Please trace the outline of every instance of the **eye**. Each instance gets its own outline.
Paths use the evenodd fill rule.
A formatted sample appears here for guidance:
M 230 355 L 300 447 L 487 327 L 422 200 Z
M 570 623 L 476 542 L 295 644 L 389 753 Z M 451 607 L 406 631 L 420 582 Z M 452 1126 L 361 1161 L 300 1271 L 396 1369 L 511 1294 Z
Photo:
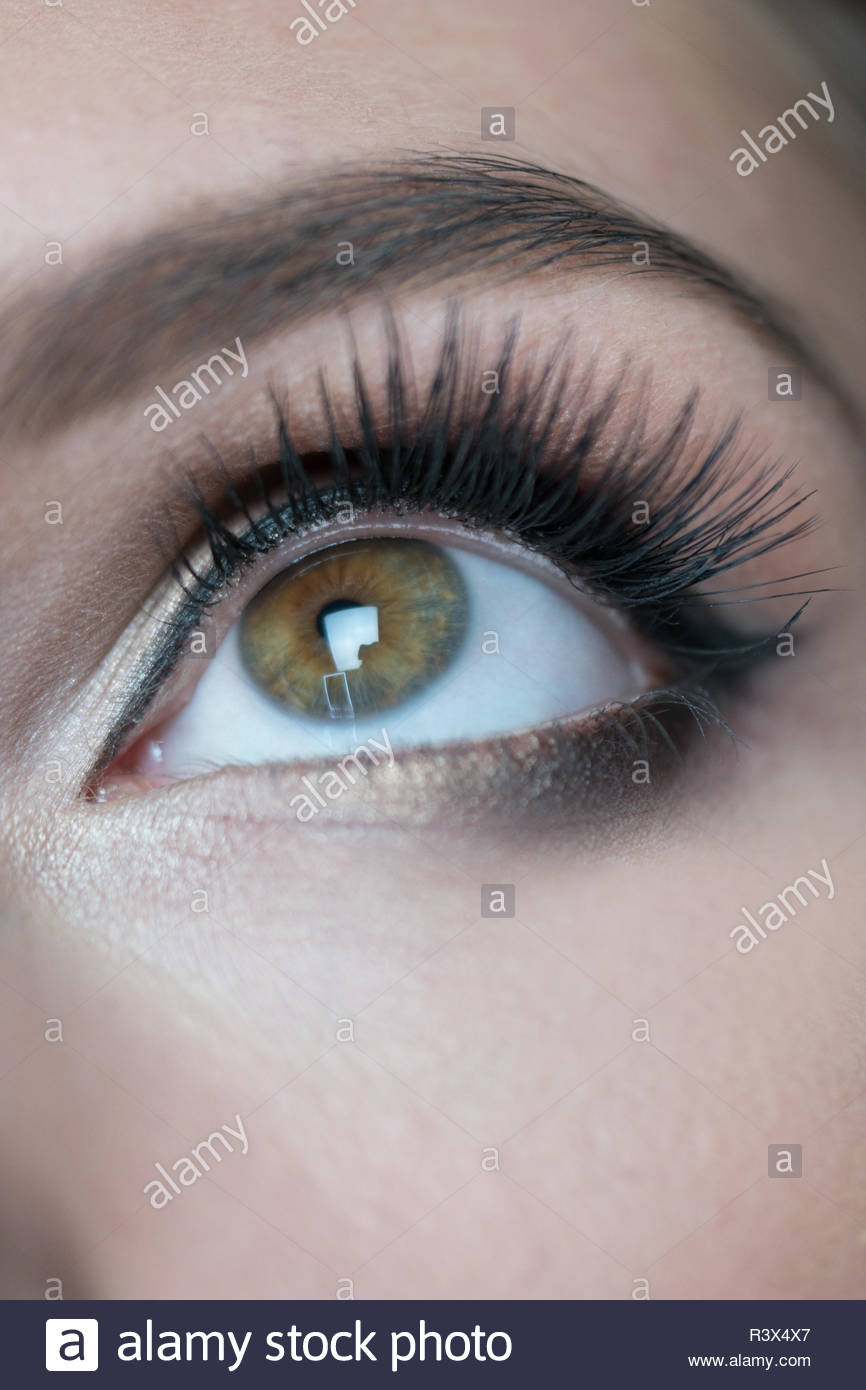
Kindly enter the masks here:
M 741 689 L 772 651 L 772 627 L 737 616 L 743 604 L 784 601 L 783 626 L 804 611 L 796 576 L 730 582 L 734 568 L 754 565 L 811 529 L 786 470 L 739 444 L 737 422 L 707 433 L 696 424 L 697 394 L 691 393 L 667 425 L 630 406 L 635 394 L 626 370 L 600 399 L 591 372 L 579 379 L 560 343 L 543 363 L 512 376 L 517 339 L 510 330 L 499 357 L 502 392 L 479 397 L 477 362 L 456 320 L 449 325 L 426 399 L 405 372 L 399 340 L 390 347 L 384 391 L 375 407 L 356 356 L 351 397 L 337 414 L 323 380 L 320 418 L 305 418 L 302 449 L 276 399 L 276 434 L 266 457 L 198 464 L 164 521 L 177 541 L 179 520 L 194 541 L 174 551 L 170 569 L 100 672 L 94 690 L 112 689 L 81 792 L 89 800 L 147 790 L 232 765 L 271 766 L 338 758 L 373 740 L 405 753 L 403 783 L 423 797 L 434 775 L 448 777 L 471 759 L 472 794 L 480 805 L 496 776 L 500 808 L 520 796 L 543 816 L 584 799 L 589 783 L 602 794 L 632 775 L 623 760 L 652 746 L 666 768 L 679 758 L 684 723 L 693 736 L 727 726 L 715 696 Z M 205 614 L 212 624 L 205 652 L 190 645 Z M 570 381 L 568 428 L 558 424 Z
M 352 751 L 365 742 L 392 750 L 473 740 L 515 732 L 587 710 L 609 700 L 634 698 L 651 683 L 620 627 L 600 606 L 580 596 L 552 566 L 531 563 L 522 547 L 505 544 L 485 555 L 483 542 L 466 534 L 463 544 L 437 544 L 427 539 L 381 535 L 324 546 L 281 570 L 248 601 L 227 632 L 185 707 L 144 742 L 132 771 L 172 781 L 225 765 L 299 761 Z

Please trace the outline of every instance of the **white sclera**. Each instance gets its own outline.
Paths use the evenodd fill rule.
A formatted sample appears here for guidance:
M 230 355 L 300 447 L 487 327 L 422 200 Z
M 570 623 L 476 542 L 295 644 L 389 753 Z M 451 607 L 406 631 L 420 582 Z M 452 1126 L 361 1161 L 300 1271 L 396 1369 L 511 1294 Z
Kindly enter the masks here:
M 188 704 L 161 733 L 157 760 L 140 770 L 183 779 L 225 765 L 302 761 L 346 753 L 372 737 L 381 741 L 385 729 L 393 750 L 482 739 L 528 729 L 559 717 L 573 716 L 611 700 L 634 698 L 647 684 L 638 665 L 567 595 L 525 570 L 477 553 L 443 546 L 461 573 L 468 594 L 469 616 L 466 640 L 448 669 L 405 703 L 373 717 L 310 719 L 279 705 L 258 687 L 241 663 L 238 622 L 234 624 L 197 685 Z M 357 657 L 357 645 L 375 638 L 376 612 L 362 608 L 333 614 L 327 634 L 332 648 L 344 644 L 347 671 Z

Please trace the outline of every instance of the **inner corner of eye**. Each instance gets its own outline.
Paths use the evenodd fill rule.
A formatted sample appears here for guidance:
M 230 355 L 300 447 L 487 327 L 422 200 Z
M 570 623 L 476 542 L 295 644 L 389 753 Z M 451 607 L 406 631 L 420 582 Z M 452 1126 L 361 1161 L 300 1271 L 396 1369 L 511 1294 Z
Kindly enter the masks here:
M 340 755 L 386 738 L 390 750 L 444 745 L 512 734 L 638 696 L 650 688 L 635 647 L 598 606 L 541 572 L 503 558 L 503 551 L 386 534 L 343 541 L 309 553 L 276 574 L 249 600 L 206 665 L 185 706 L 143 741 L 125 771 L 158 782 L 181 780 L 225 765 L 310 762 Z

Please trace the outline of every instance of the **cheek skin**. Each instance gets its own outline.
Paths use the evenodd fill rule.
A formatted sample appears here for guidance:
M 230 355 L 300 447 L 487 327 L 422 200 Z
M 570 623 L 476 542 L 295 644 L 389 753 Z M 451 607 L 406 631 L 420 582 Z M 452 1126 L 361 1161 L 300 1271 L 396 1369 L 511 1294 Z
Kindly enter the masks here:
M 766 876 L 732 856 L 720 881 L 718 840 L 681 824 L 666 851 L 590 857 L 575 871 L 575 846 L 485 847 L 448 836 L 327 830 L 303 837 L 303 856 L 290 853 L 280 825 L 228 853 L 226 836 L 209 832 L 179 817 L 176 866 L 169 845 L 123 834 L 105 863 L 109 834 L 103 825 L 102 887 L 84 877 L 89 837 L 60 835 L 56 849 L 70 876 L 55 950 L 42 922 L 31 933 L 30 985 L 64 1018 L 68 1052 L 44 1047 L 3 1098 L 10 1125 L 2 1191 L 35 1190 L 53 1182 L 50 1135 L 65 1126 L 64 1181 L 78 1192 L 64 1236 L 77 1254 L 67 1296 L 230 1296 L 217 1250 L 254 1248 L 256 1266 L 245 1273 L 245 1296 L 332 1297 L 337 1278 L 350 1271 L 359 1297 L 480 1296 L 497 1270 L 505 1296 L 523 1296 L 539 1259 L 548 1296 L 630 1298 L 634 1278 L 648 1276 L 654 1298 L 763 1293 L 756 1279 L 787 1297 L 856 1288 L 856 1235 L 828 1202 L 786 1212 L 766 1180 L 766 1144 L 784 1130 L 800 1133 L 827 1093 L 841 1101 L 857 1080 L 843 982 L 815 967 L 814 945 L 793 933 L 768 945 L 766 961 L 737 959 L 726 934 L 741 904 L 761 901 Z M 141 1190 L 156 1159 L 169 1162 L 240 1109 L 251 1142 L 248 1156 L 163 1214 L 142 1207 Z M 826 1068 L 805 1074 L 786 1050 L 785 1029 L 817 1007 L 835 1019 Z M 100 961 L 75 929 L 92 919 L 119 921 L 113 959 Z M 496 921 L 481 917 L 481 883 L 515 886 L 515 918 Z M 756 1108 L 756 1081 L 770 1074 L 744 1062 L 744 1039 L 774 1056 L 771 1087 Z M 810 1253 L 809 1289 L 802 1287 L 802 1255 L 781 1274 L 771 1255 L 805 1239 Z M 3 1221 L 13 1240 L 27 1239 L 26 1212 L 10 1203 Z M 726 1234 L 707 1249 L 702 1228 L 719 1208 Z M 477 1175 L 489 1145 L 499 1148 L 502 1176 Z M 117 1148 L 119 1109 L 132 1138 L 128 1149 Z M 638 1019 L 648 1019 L 650 1041 L 633 1041 Z M 414 1236 L 393 1237 L 434 1207 Z M 353 1021 L 353 1044 L 337 1039 L 345 1019 Z M 117 882 L 125 882 L 125 910 L 118 914 Z M 646 1203 L 646 1182 L 666 1200 Z M 94 1159 L 92 1132 L 106 1136 Z M 712 1162 L 692 1161 L 695 1143 Z

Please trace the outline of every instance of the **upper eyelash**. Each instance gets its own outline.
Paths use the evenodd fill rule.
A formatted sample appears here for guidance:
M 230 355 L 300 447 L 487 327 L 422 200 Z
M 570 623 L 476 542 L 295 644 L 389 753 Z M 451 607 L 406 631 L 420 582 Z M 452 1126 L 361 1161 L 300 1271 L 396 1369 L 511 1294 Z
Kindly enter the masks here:
M 462 337 L 456 309 L 449 316 L 437 370 L 410 438 L 406 423 L 418 405 L 393 321 L 388 323 L 387 426 L 383 433 L 375 423 L 358 354 L 354 355 L 354 433 L 361 445 L 345 450 L 325 379 L 320 377 L 321 406 L 330 431 L 327 455 L 332 482 L 324 491 L 314 484 L 307 462 L 293 443 L 288 413 L 275 398 L 276 452 L 266 468 L 250 455 L 247 484 L 258 500 L 254 512 L 211 444 L 226 506 L 243 519 L 246 530 L 228 525 L 191 476 L 184 491 L 200 521 L 210 550 L 210 564 L 198 570 L 181 545 L 165 559 L 183 594 L 139 680 L 88 775 L 92 778 L 108 764 L 147 710 L 182 653 L 186 638 L 240 570 L 285 539 L 338 516 L 347 502 L 363 510 L 437 511 L 468 526 L 498 531 L 546 557 L 600 600 L 629 611 L 634 625 L 679 665 L 680 684 L 659 695 L 694 711 L 692 689 L 706 718 L 712 701 L 702 685 L 723 673 L 734 677 L 767 650 L 777 630 L 747 643 L 712 612 L 721 603 L 754 602 L 735 587 L 713 592 L 710 601 L 694 598 L 694 587 L 808 533 L 815 519 L 791 520 L 808 498 L 784 491 L 792 471 L 734 456 L 737 426 L 731 423 L 705 451 L 697 469 L 664 496 L 684 457 L 696 416 L 698 392 L 690 394 L 662 443 L 645 450 L 647 394 L 591 473 L 586 468 L 606 434 L 628 367 L 593 408 L 591 366 L 576 389 L 568 390 L 571 365 L 567 338 L 557 345 L 537 372 L 516 378 L 517 320 L 509 328 L 497 360 L 500 392 L 486 396 L 479 412 L 479 356 Z M 553 448 L 550 439 L 565 399 L 584 421 L 565 449 Z M 637 499 L 648 503 L 653 523 L 641 532 L 630 523 L 630 510 Z M 798 596 L 784 586 L 807 575 L 793 575 L 777 584 L 746 585 L 744 589 L 771 589 L 761 597 Z M 278 479 L 280 501 L 273 500 L 273 476 Z M 164 551 L 164 540 L 154 531 L 154 542 Z M 797 621 L 804 603 L 785 625 Z
M 364 510 L 435 511 L 471 527 L 494 530 L 545 556 L 599 599 L 631 612 L 636 626 L 673 654 L 694 660 L 736 660 L 763 647 L 772 635 L 746 644 L 709 609 L 804 593 L 783 587 L 807 575 L 696 595 L 695 587 L 808 534 L 815 518 L 798 515 L 811 494 L 799 495 L 788 487 L 793 469 L 756 461 L 737 449 L 739 424 L 733 420 L 705 450 L 697 468 L 682 467 L 694 429 L 699 393 L 689 395 L 662 442 L 646 447 L 647 383 L 631 418 L 610 441 L 611 418 L 629 373 L 627 366 L 594 409 L 589 406 L 593 368 L 569 391 L 572 363 L 563 339 L 535 375 L 525 375 L 512 387 L 518 336 L 517 321 L 510 326 L 497 361 L 499 391 L 486 396 L 480 413 L 478 352 L 461 340 L 457 310 L 449 316 L 438 365 L 412 440 L 405 439 L 405 422 L 418 407 L 406 376 L 401 341 L 389 322 L 387 434 L 376 427 L 359 358 L 355 353 L 352 432 L 362 443 L 344 450 L 326 382 L 320 377 L 322 408 L 329 432 L 327 456 L 332 483 L 324 492 L 313 484 L 306 462 L 293 442 L 288 413 L 274 398 L 277 429 L 276 469 L 282 500 L 275 504 L 265 471 L 252 456 L 248 470 L 261 507 L 254 517 L 213 450 L 222 475 L 226 501 L 248 525 L 241 533 L 225 522 L 190 479 L 191 497 L 209 543 L 212 564 L 201 574 L 183 552 L 174 570 L 191 604 L 184 615 L 189 627 L 242 567 L 289 536 L 336 517 L 347 502 Z M 565 448 L 552 453 L 551 434 L 567 395 L 568 407 L 584 421 Z M 650 524 L 636 528 L 630 519 L 638 500 L 649 507 Z M 600 466 L 596 451 L 605 439 L 607 456 Z M 743 598 L 743 589 L 769 591 Z

